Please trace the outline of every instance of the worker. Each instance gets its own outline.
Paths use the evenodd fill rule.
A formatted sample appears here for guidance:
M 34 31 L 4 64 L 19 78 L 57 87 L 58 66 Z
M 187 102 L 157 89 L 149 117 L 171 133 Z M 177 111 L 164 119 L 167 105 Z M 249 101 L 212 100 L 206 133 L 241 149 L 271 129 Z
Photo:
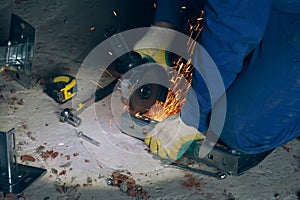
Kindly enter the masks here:
M 279 0 L 245 0 L 241 1 L 231 0 L 226 1 L 212 0 L 202 1 L 204 7 L 194 7 L 197 11 L 203 9 L 203 28 L 198 42 L 209 54 L 216 65 L 224 85 L 226 95 L 220 95 L 220 99 L 226 98 L 226 114 L 219 140 L 233 149 L 250 154 L 255 154 L 271 150 L 288 142 L 300 135 L 300 0 L 291 1 Z M 204 139 L 210 130 L 212 108 L 217 110 L 219 106 L 217 100 L 212 101 L 208 87 L 199 70 L 201 64 L 205 62 L 200 50 L 196 49 L 193 56 L 194 69 L 192 83 L 192 88 L 197 98 L 197 105 L 193 105 L 188 98 L 179 115 L 172 116 L 159 123 L 144 139 L 151 152 L 165 158 L 176 160 L 182 156 L 192 142 L 200 139 Z M 157 0 L 154 28 L 144 35 L 134 48 L 138 49 L 155 40 L 164 43 L 173 41 L 167 40 L 159 27 L 169 28 L 177 30 L 182 26 L 180 8 L 190 1 L 176 0 Z M 165 57 L 160 55 L 161 51 L 147 50 L 138 50 L 143 54 L 148 54 L 160 63 L 166 63 Z M 195 106 L 199 108 L 200 118 L 195 121 Z

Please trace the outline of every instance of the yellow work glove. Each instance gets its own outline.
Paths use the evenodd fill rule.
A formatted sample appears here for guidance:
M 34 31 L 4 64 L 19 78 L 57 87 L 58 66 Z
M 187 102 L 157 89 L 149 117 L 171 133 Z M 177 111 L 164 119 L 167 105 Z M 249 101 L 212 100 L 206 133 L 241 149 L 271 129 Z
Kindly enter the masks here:
M 169 48 L 175 36 L 175 32 L 169 28 L 165 28 L 156 26 L 151 26 L 146 34 L 135 44 L 134 49 L 137 52 L 144 58 L 148 59 L 160 64 L 169 66 L 167 54 L 166 50 Z
M 174 161 L 179 159 L 188 149 L 192 143 L 196 140 L 200 140 L 206 137 L 195 128 L 187 125 L 183 122 L 178 113 L 168 118 L 161 122 L 149 133 L 145 139 L 145 143 L 153 154 L 156 154 L 162 158 L 167 159 Z

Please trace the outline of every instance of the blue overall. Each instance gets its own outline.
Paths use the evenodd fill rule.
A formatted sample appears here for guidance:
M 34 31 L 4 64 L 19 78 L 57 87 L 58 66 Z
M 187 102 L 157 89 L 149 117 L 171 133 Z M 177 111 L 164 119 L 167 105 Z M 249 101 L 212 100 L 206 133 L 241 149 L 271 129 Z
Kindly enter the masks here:
M 273 149 L 284 144 L 300 135 L 300 0 L 244 0 L 240 1 L 232 0 L 223 1 L 219 0 L 206 0 L 204 7 L 204 27 L 199 42 L 203 46 L 213 59 L 222 77 L 226 91 L 227 105 L 225 122 L 220 136 L 222 141 L 233 149 L 254 154 Z M 193 76 L 193 82 L 192 86 L 196 94 L 200 108 L 200 123 L 194 121 L 192 105 L 185 105 L 181 112 L 181 116 L 184 122 L 189 125 L 197 126 L 199 131 L 206 132 L 210 121 L 211 104 L 218 109 L 218 103 L 211 102 L 209 93 L 201 74 L 195 70 Z M 180 26 L 180 6 L 186 2 L 182 0 L 159 0 L 156 15 L 156 22 L 163 21 Z M 194 57 L 194 66 L 197 70 L 197 57 Z

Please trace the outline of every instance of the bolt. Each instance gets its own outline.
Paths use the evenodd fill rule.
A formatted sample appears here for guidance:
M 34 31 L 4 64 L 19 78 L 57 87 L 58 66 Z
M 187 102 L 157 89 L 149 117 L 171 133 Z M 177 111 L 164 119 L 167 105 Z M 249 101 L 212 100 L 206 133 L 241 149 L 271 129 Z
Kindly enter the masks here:
M 237 155 L 242 153 L 236 150 L 232 149 L 231 152 L 232 154 L 236 154 Z
M 218 178 L 221 179 L 225 179 L 227 177 L 226 173 L 222 172 L 218 172 L 217 175 Z
M 104 177 L 105 176 L 100 173 L 98 176 L 99 179 L 104 178 Z
M 71 109 L 67 108 L 63 110 L 60 115 L 60 122 L 67 122 L 76 127 L 78 127 L 80 125 L 81 121 L 82 120 L 78 117 L 72 114 Z

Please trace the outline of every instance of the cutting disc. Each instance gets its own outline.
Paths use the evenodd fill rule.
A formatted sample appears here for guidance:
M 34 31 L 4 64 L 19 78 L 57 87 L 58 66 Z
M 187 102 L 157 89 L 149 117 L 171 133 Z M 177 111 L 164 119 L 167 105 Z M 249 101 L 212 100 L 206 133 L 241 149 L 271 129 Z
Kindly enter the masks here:
M 165 69 L 161 66 L 157 64 L 152 64 L 154 65 L 149 68 L 141 73 L 135 74 L 135 80 L 138 80 L 138 82 L 132 90 L 133 92 L 129 100 L 129 106 L 131 114 L 142 113 L 140 114 L 146 113 L 157 100 L 164 101 L 168 90 L 169 78 Z M 138 78 L 136 77 L 138 74 Z
M 140 113 L 142 114 L 147 112 L 154 103 L 155 105 L 156 100 L 159 99 L 160 96 L 162 91 L 162 86 L 161 86 L 157 84 L 147 84 L 142 86 L 136 90 L 135 91 L 131 97 L 129 102 L 130 110 L 132 114 Z

